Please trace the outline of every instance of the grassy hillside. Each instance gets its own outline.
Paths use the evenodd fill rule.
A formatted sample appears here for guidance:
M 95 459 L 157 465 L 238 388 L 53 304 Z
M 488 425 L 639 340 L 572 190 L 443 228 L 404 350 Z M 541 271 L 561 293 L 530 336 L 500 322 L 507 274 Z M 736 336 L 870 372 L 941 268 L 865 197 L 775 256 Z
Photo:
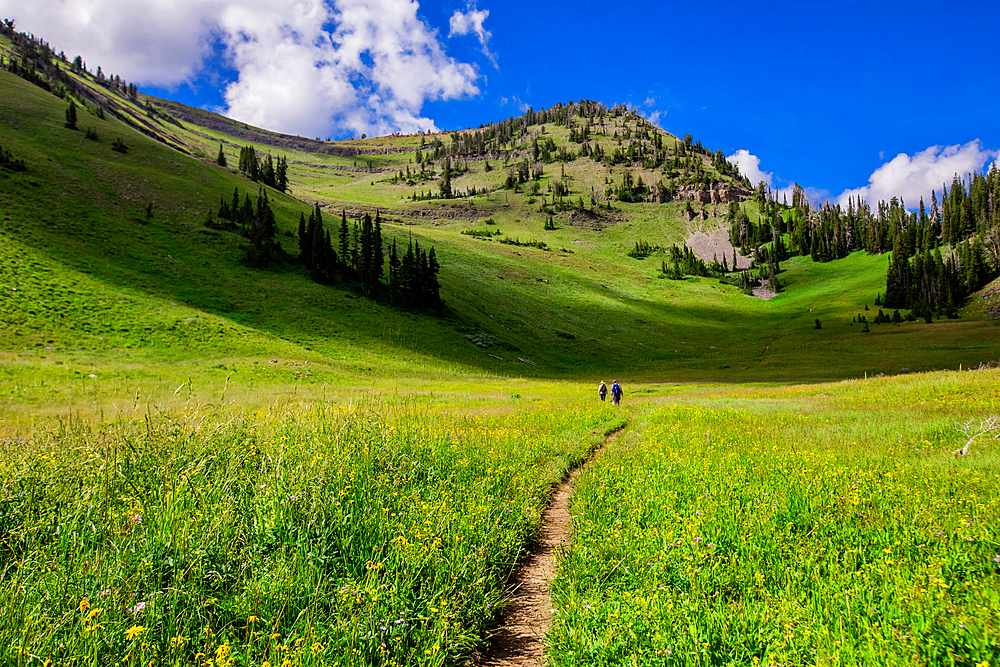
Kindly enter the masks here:
M 4 265 L 4 348 L 12 353 L 44 349 L 52 357 L 85 351 L 98 365 L 126 354 L 165 361 L 211 358 L 308 358 L 351 375 L 350 382 L 373 387 L 382 378 L 442 371 L 560 378 L 620 375 L 632 380 L 813 380 L 975 365 L 1000 357 L 994 318 L 983 308 L 972 308 L 962 320 L 875 326 L 869 334 L 851 321 L 884 289 L 885 257 L 858 255 L 822 265 L 799 256 L 783 264 L 784 291 L 770 301 L 751 298 L 713 278 L 665 279 L 660 271 L 663 249 L 641 260 L 626 255 L 639 240 L 664 249 L 696 230 L 722 227 L 726 204 L 698 202 L 696 190 L 727 190 L 745 198 L 744 184 L 718 165 L 715 158 L 621 110 L 594 117 L 559 115 L 496 138 L 485 152 L 454 158 L 451 186 L 459 198 L 439 198 L 444 157 L 430 163 L 428 154 L 479 135 L 474 131 L 329 142 L 271 133 L 208 113 L 140 95 L 133 100 L 83 73 L 68 73 L 80 86 L 79 130 L 64 128 L 66 100 L 1 71 L 0 145 L 29 166 L 26 172 L 0 171 Z M 438 251 L 445 317 L 405 312 L 361 298 L 356 284 L 318 285 L 297 262 L 297 218 L 315 203 L 322 205 L 329 228 L 345 209 L 352 220 L 366 212 L 382 211 L 385 242 L 415 240 Z M 250 269 L 241 262 L 248 242 L 236 233 L 204 227 L 205 217 L 236 189 L 255 198 L 260 188 L 233 168 L 244 145 L 289 159 L 289 195 L 268 189 L 284 255 L 271 269 Z M 668 156 L 660 167 L 626 166 L 585 157 L 537 163 L 544 173 L 512 188 L 504 187 L 512 169 L 533 156 L 533 143 L 579 153 L 583 144 L 569 138 L 589 126 L 588 148 L 605 153 L 659 145 Z M 635 180 L 672 189 L 672 202 L 624 202 L 607 192 L 620 186 L 627 172 Z M 214 165 L 220 143 L 230 167 Z M 124 155 L 110 149 L 117 138 L 130 148 Z M 495 233 L 487 239 L 462 232 Z M 754 202 L 741 204 L 755 216 Z

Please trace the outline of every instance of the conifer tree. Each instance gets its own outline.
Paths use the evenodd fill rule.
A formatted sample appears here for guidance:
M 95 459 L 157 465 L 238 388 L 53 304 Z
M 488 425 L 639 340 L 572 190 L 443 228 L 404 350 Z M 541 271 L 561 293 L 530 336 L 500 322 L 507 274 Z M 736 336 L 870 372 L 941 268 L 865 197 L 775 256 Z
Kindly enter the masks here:
M 298 226 L 298 239 L 300 255 L 300 262 L 305 266 L 309 267 L 311 259 L 311 239 L 308 233 L 309 232 L 304 213 L 300 213 L 300 220 Z
M 226 167 L 228 163 L 227 164 L 227 159 L 224 152 L 222 142 L 219 145 L 219 150 L 216 162 L 218 166 Z
M 339 232 L 339 248 L 341 261 L 343 265 L 343 269 L 346 274 L 348 268 L 347 264 L 349 256 L 349 234 L 348 223 L 346 217 L 346 210 L 342 210 L 342 217 Z
M 389 292 L 390 298 L 393 303 L 398 305 L 401 299 L 401 262 L 398 256 L 397 245 L 395 237 L 390 247 L 389 260 Z
M 65 127 L 73 130 L 77 129 L 77 107 L 74 99 L 70 99 L 70 105 L 65 112 L 66 122 Z

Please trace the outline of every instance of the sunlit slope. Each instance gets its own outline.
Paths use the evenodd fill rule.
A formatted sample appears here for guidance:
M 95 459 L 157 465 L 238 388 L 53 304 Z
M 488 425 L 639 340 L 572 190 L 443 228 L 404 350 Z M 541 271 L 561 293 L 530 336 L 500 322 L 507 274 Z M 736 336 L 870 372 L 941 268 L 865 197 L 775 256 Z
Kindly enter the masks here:
M 661 253 L 641 260 L 627 256 L 638 240 L 666 248 L 696 229 L 721 227 L 725 205 L 697 205 L 704 213 L 689 221 L 682 202 L 606 203 L 600 193 L 624 171 L 586 158 L 545 164 L 539 193 L 501 188 L 509 170 L 502 160 L 467 159 L 452 183 L 459 192 L 477 188 L 477 196 L 413 201 L 414 192 L 438 194 L 439 178 L 408 184 L 394 175 L 416 170 L 416 150 L 452 140 L 449 134 L 326 142 L 267 133 L 206 112 L 154 100 L 188 154 L 181 153 L 109 117 L 103 121 L 81 107 L 78 132 L 63 128 L 65 101 L 0 71 L 5 102 L 0 107 L 0 143 L 30 166 L 26 173 L 0 173 L 5 209 L 0 220 L 10 256 L 34 257 L 57 272 L 84 276 L 111 295 L 121 292 L 150 299 L 149 316 L 165 328 L 203 313 L 257 341 L 247 354 L 276 355 L 271 340 L 350 366 L 363 381 L 432 369 L 566 377 L 619 374 L 634 379 L 822 379 L 973 365 L 1000 357 L 991 318 L 879 326 L 864 334 L 851 320 L 884 289 L 885 258 L 859 255 L 824 265 L 798 257 L 783 264 L 785 290 L 772 302 L 751 298 L 713 279 L 665 280 L 660 273 Z M 319 201 L 328 227 L 338 224 L 342 209 L 352 219 L 366 211 L 382 213 L 385 240 L 434 246 L 443 267 L 440 279 L 446 317 L 407 313 L 358 297 L 355 285 L 320 286 L 295 262 L 297 217 Z M 268 189 L 286 259 L 268 270 L 249 269 L 241 263 L 247 242 L 237 234 L 205 228 L 205 215 L 236 188 L 255 197 L 259 188 L 233 169 L 240 145 L 252 139 L 259 149 L 288 157 L 292 197 Z M 34 346 L 158 352 L 164 347 L 142 327 L 128 327 L 128 335 L 87 334 L 78 315 L 56 319 L 27 300 L 6 302 L 4 346 L 11 350 Z M 546 212 L 552 182 L 568 182 L 574 207 Z M 560 147 L 568 146 L 568 127 L 532 127 Z M 127 309 L 102 316 L 109 323 L 135 319 Z M 228 338 L 205 334 L 208 347 L 229 349 Z M 124 155 L 111 151 L 110 142 L 119 136 L 131 149 Z M 229 169 L 213 164 L 220 142 L 228 156 Z M 499 243 L 500 238 L 544 244 L 545 249 Z M 622 131 L 638 131 L 640 120 L 622 118 Z M 471 230 L 500 234 L 489 240 L 462 234 Z M 164 303 L 191 310 L 175 317 Z M 98 142 L 84 138 L 87 127 L 97 130 Z

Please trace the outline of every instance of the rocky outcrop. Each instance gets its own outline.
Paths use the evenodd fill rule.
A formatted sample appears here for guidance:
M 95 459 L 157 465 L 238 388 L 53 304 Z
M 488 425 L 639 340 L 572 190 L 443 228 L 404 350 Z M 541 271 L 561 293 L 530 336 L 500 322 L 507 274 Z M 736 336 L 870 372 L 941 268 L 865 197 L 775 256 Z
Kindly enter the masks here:
M 673 200 L 678 201 L 695 201 L 705 204 L 727 204 L 734 201 L 741 202 L 751 199 L 752 192 L 742 187 L 717 183 L 713 183 L 707 188 L 697 185 L 679 186 Z

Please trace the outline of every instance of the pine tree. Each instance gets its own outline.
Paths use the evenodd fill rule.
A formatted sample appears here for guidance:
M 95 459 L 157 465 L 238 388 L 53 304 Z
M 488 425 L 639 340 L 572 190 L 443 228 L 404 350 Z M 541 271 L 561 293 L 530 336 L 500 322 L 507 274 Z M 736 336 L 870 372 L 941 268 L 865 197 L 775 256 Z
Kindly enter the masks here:
M 440 185 L 440 192 L 442 197 L 447 199 L 452 197 L 451 174 L 451 162 L 450 157 L 445 157 L 443 162 L 441 182 Z
M 227 164 L 227 159 L 224 152 L 222 142 L 219 145 L 219 150 L 216 162 L 218 166 L 226 167 L 228 163 Z
M 275 187 L 282 192 L 286 192 L 288 187 L 287 170 L 288 169 L 286 157 L 279 157 L 275 170 Z
M 373 284 L 376 294 L 381 291 L 381 283 L 384 271 L 385 259 L 381 227 L 381 220 L 380 211 L 377 211 L 374 223 L 373 254 L 372 273 Z
M 305 266 L 309 267 L 311 256 L 311 240 L 308 234 L 308 228 L 304 214 L 300 212 L 300 220 L 298 226 L 298 239 L 300 255 L 300 262 Z
M 343 271 L 346 273 L 349 267 L 347 265 L 349 254 L 349 247 L 348 243 L 349 235 L 348 223 L 346 217 L 346 210 L 342 210 L 342 217 L 339 232 L 339 247 L 340 255 Z
M 374 228 L 372 219 L 369 213 L 365 212 L 361 226 L 360 241 L 359 263 L 358 272 L 360 275 L 362 290 L 365 296 L 369 297 L 373 296 L 374 290 L 373 282 L 374 264 L 374 254 L 373 250 L 374 242 Z
M 69 129 L 77 130 L 77 109 L 75 101 L 76 100 L 70 99 L 70 105 L 65 112 L 66 122 L 65 127 Z
M 395 237 L 390 247 L 389 260 L 389 292 L 390 298 L 393 303 L 398 305 L 401 300 L 401 262 L 398 256 L 397 245 Z

